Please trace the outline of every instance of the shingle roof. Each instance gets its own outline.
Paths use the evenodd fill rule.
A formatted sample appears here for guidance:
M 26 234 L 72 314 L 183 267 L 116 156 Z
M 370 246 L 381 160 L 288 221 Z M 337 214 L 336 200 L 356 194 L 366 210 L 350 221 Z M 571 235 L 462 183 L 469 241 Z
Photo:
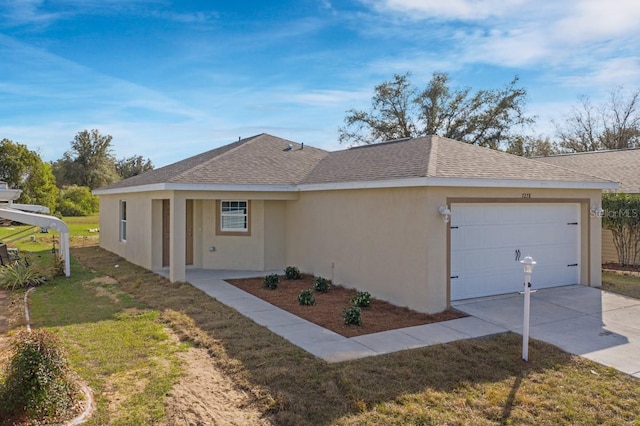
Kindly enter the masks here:
M 284 185 L 296 184 L 315 167 L 318 162 L 328 154 L 326 151 L 296 143 L 291 141 L 266 134 L 260 134 L 206 152 L 186 159 L 104 187 L 99 190 L 115 189 L 136 186 L 166 183 L 241 185 L 245 184 Z M 292 149 L 288 150 L 290 144 Z
M 286 185 L 376 181 L 427 177 L 440 178 L 582 182 L 606 183 L 606 179 L 540 161 L 533 160 L 436 136 L 399 140 L 329 152 L 265 134 L 259 134 L 221 147 L 113 184 L 98 191 L 168 183 L 238 185 Z
M 302 182 L 307 184 L 320 183 L 380 180 L 425 177 L 475 179 L 493 179 L 578 182 L 602 182 L 606 180 L 579 172 L 490 149 L 436 136 L 429 136 L 364 146 L 333 152 L 324 158 Z
M 607 151 L 600 151 L 570 154 L 565 154 L 554 156 L 538 158 L 538 160 L 551 164 L 576 170 L 620 183 L 620 191 L 634 193 L 640 192 L 640 148 L 636 149 L 631 149 Z

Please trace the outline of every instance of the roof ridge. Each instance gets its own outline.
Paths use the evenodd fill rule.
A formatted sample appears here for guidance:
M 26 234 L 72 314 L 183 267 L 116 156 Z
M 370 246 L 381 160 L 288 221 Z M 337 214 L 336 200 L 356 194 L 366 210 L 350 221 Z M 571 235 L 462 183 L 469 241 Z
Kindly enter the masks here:
M 187 169 L 176 175 L 170 179 L 175 179 L 199 169 L 209 164 L 214 161 L 223 157 L 227 154 L 235 151 L 251 142 L 256 140 L 259 137 L 265 135 L 265 132 L 260 134 L 251 136 L 231 143 L 238 143 L 238 145 L 228 150 L 205 161 L 195 165 L 192 167 Z
M 427 166 L 425 172 L 426 177 L 432 176 L 436 176 L 437 170 L 437 159 L 439 144 L 440 137 L 436 135 L 430 135 L 430 150 L 427 161 Z
M 569 156 L 584 155 L 594 154 L 611 153 L 629 151 L 635 151 L 640 150 L 640 147 L 630 147 L 626 148 L 614 149 L 599 150 L 591 151 L 573 152 L 569 152 L 554 154 L 546 156 L 531 157 L 534 158 L 561 157 Z

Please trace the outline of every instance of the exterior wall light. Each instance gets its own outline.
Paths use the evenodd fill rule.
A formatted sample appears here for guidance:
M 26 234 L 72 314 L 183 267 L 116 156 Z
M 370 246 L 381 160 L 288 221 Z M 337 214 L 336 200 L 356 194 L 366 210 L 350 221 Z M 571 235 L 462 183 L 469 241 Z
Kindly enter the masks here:
M 529 330 L 530 308 L 530 294 L 537 290 L 531 290 L 531 276 L 536 263 L 531 256 L 526 256 L 521 262 L 523 265 L 525 278 L 523 295 L 524 293 L 524 304 L 523 327 L 523 338 L 522 359 L 528 362 L 528 352 Z
M 446 223 L 448 223 L 450 219 L 451 213 L 450 209 L 445 205 L 443 205 L 439 207 L 439 211 L 442 216 L 443 221 Z

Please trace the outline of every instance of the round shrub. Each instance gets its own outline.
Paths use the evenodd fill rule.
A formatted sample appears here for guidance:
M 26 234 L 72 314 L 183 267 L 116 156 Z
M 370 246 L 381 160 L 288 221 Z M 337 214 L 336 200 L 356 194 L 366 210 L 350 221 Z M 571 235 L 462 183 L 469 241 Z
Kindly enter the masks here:
M 362 307 L 369 307 L 371 302 L 371 297 L 370 293 L 363 291 L 357 291 L 357 295 L 351 298 L 351 302 L 353 306 Z
M 22 331 L 17 334 L 11 348 L 11 355 L 3 383 L 0 383 L 0 418 L 28 416 L 31 420 L 56 418 L 69 412 L 74 405 L 77 389 L 72 379 L 68 363 L 63 353 L 60 342 L 55 335 L 44 330 L 35 330 L 31 332 Z
M 279 281 L 279 276 L 276 274 L 272 274 L 264 277 L 264 281 L 263 282 L 265 287 L 272 290 L 276 289 L 278 285 Z
M 298 297 L 298 302 L 299 300 L 300 305 L 311 306 L 315 304 L 315 299 L 313 295 L 313 293 L 310 289 L 306 289 L 301 291 Z
M 314 287 L 315 291 L 320 292 L 326 292 L 329 290 L 330 286 L 329 281 L 322 277 L 319 276 L 314 278 Z
M 285 268 L 285 278 L 288 280 L 297 280 L 302 278 L 302 275 L 300 271 L 297 267 L 291 266 L 289 266 Z
M 344 309 L 343 314 L 344 323 L 347 325 L 354 325 L 361 326 L 361 309 L 358 307 L 353 305 L 349 307 Z

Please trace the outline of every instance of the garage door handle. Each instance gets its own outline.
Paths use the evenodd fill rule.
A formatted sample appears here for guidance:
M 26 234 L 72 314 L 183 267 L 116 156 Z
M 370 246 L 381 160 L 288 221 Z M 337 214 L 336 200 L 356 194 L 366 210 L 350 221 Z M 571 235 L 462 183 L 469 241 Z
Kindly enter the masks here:
M 576 262 L 575 264 L 570 264 L 566 266 L 570 267 L 578 266 L 578 265 Z
M 456 275 L 457 276 L 451 276 L 450 279 L 456 279 L 460 277 Z

